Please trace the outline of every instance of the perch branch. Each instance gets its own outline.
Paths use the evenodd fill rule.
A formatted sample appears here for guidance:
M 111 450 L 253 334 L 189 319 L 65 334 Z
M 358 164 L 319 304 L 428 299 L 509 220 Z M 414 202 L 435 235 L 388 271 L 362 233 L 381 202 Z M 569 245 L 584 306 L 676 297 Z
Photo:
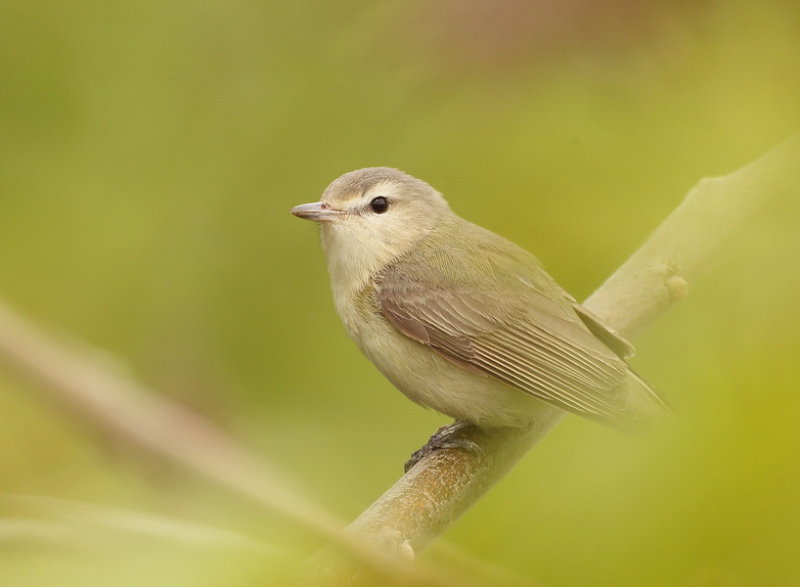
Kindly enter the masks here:
M 684 200 L 647 240 L 583 305 L 626 337 L 634 336 L 688 292 L 688 283 L 716 253 L 730 242 L 732 235 L 741 230 L 748 219 L 780 196 L 800 192 L 800 136 L 796 136 L 743 168 L 724 177 L 701 180 L 687 195 Z M 553 421 L 528 430 L 473 431 L 466 433 L 482 450 L 478 453 L 447 449 L 434 452 L 416 465 L 355 520 L 349 527 L 350 532 L 370 540 L 380 540 L 384 546 L 399 553 L 419 552 L 450 525 L 500 479 L 527 450 L 553 426 Z M 323 550 L 309 563 L 315 583 L 322 585 L 360 585 L 358 570 L 331 551 Z

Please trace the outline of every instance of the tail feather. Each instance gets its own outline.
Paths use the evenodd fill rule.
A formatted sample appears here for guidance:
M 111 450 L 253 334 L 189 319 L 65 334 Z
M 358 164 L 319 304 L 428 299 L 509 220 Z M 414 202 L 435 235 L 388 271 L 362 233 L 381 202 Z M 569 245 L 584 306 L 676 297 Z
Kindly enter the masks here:
M 673 413 L 666 401 L 635 373 L 629 370 L 628 375 L 614 391 L 617 396 L 620 408 L 620 419 L 611 424 L 627 429 L 640 430 L 645 429 L 672 417 Z

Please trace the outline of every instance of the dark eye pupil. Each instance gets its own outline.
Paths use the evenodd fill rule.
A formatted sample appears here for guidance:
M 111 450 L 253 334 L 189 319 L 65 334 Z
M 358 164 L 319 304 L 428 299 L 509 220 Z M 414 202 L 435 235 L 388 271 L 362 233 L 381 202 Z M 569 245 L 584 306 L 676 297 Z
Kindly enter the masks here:
M 383 196 L 379 196 L 371 200 L 370 204 L 372 209 L 375 213 L 380 214 L 385 213 L 389 207 L 389 203 L 387 199 Z

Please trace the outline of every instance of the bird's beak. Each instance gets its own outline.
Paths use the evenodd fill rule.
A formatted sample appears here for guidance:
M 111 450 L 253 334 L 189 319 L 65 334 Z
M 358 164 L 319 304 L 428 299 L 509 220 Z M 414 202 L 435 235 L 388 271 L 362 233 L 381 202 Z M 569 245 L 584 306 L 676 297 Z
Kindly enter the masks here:
M 340 211 L 332 209 L 327 204 L 320 202 L 316 202 L 299 205 L 293 208 L 290 213 L 300 218 L 322 222 L 331 222 L 344 213 Z

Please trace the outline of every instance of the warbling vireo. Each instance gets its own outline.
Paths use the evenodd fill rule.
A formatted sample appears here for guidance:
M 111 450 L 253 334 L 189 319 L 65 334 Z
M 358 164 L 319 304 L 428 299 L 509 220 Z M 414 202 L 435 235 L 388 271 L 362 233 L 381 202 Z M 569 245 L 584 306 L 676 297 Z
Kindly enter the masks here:
M 346 173 L 328 186 L 319 202 L 296 206 L 290 213 L 320 223 L 322 245 L 326 254 L 336 309 L 350 337 L 386 377 L 410 399 L 464 422 L 485 428 L 524 426 L 564 410 L 612 425 L 632 427 L 667 411 L 663 402 L 624 362 L 634 348 L 569 295 L 544 271 L 536 258 L 511 242 L 454 214 L 440 193 L 425 182 L 392 168 L 376 167 Z

